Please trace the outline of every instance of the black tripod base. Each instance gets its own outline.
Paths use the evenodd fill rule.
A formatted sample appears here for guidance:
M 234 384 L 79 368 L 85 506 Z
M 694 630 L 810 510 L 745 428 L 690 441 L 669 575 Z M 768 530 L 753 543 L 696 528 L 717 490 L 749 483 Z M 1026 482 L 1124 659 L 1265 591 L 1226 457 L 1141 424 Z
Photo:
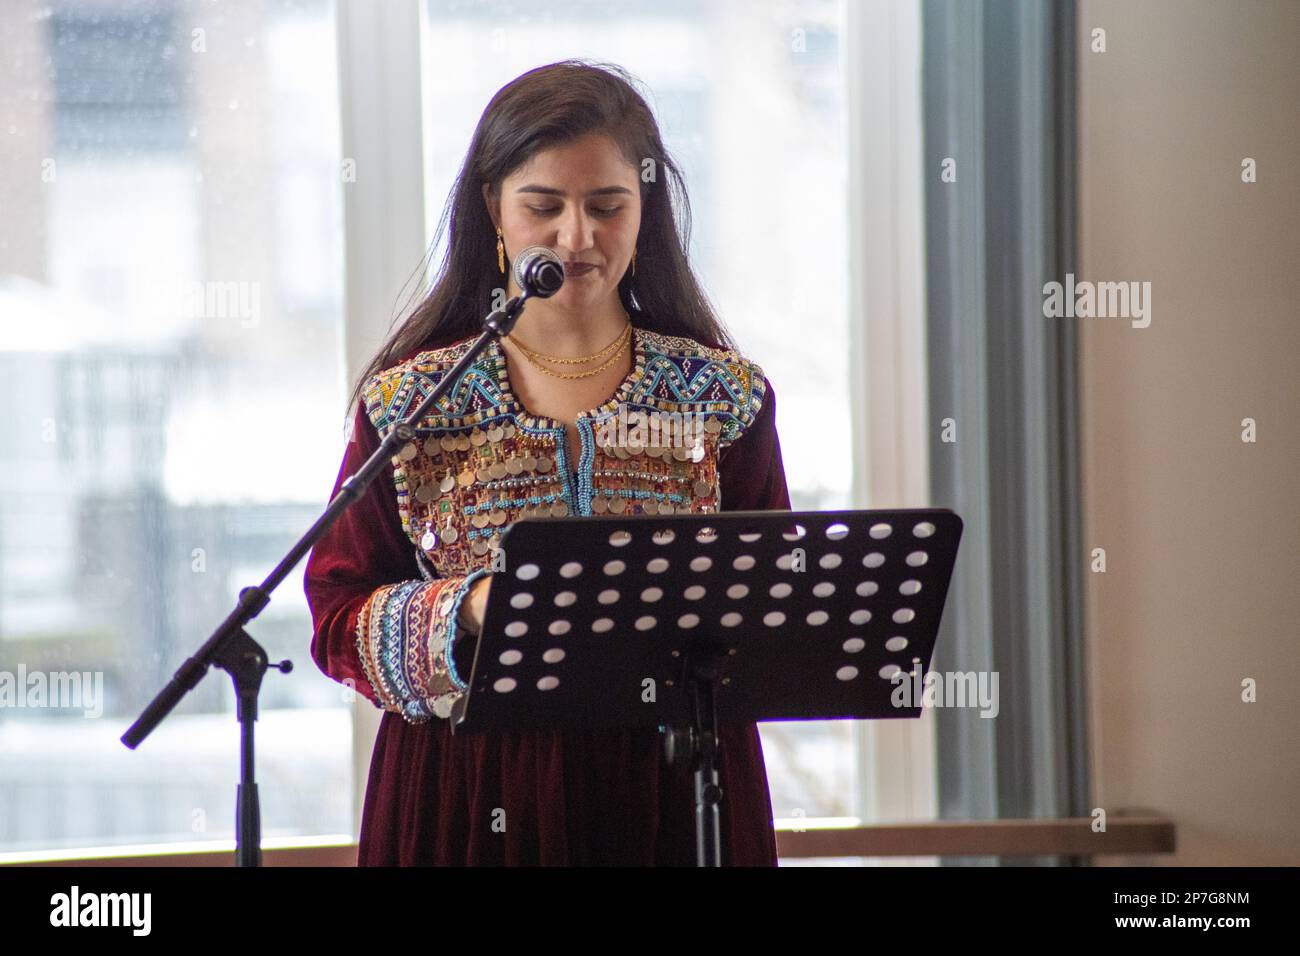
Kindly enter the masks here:
M 241 627 L 214 658 L 215 664 L 229 673 L 234 683 L 237 705 L 237 716 L 241 730 L 241 777 L 236 796 L 236 840 L 235 863 L 237 867 L 257 867 L 262 865 L 260 805 L 254 770 L 255 751 L 254 736 L 258 695 L 265 671 L 271 667 L 288 674 L 292 669 L 292 662 L 269 663 L 264 649 Z

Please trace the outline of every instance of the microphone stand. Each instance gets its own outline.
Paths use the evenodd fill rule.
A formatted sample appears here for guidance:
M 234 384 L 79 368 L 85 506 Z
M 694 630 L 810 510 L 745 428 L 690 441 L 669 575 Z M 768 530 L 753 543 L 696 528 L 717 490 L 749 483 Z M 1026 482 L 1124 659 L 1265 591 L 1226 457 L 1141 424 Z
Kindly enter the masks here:
M 241 589 L 236 607 L 192 657 L 186 660 L 167 685 L 154 698 L 120 740 L 134 750 L 215 665 L 231 674 L 238 700 L 237 719 L 241 726 L 241 779 L 237 789 L 236 866 L 260 866 L 262 862 L 260 843 L 260 808 L 254 774 L 254 723 L 257 718 L 257 697 L 265 671 L 271 666 L 286 674 L 292 670 L 292 662 L 269 663 L 265 651 L 243 628 L 269 604 L 271 592 L 281 583 L 321 537 L 360 496 L 401 447 L 414 437 L 414 423 L 423 417 L 472 364 L 491 338 L 509 336 L 528 298 L 554 293 L 535 290 L 531 281 L 520 282 L 523 292 L 483 319 L 484 332 L 416 410 L 396 424 L 365 464 L 343 483 L 325 511 L 260 585 Z

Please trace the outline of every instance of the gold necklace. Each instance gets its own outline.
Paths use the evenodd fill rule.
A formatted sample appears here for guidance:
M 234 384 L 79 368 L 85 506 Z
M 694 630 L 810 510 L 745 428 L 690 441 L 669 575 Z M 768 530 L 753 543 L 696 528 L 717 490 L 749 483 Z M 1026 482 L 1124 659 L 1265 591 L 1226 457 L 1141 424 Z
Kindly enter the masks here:
M 515 345 L 526 356 L 533 359 L 539 359 L 551 362 L 555 364 L 576 365 L 600 359 L 622 343 L 630 336 L 632 327 L 630 319 L 618 337 L 606 346 L 597 352 L 585 357 L 571 358 L 552 356 L 526 347 L 516 341 Z
M 529 355 L 525 355 L 525 358 L 543 372 L 557 378 L 569 380 L 580 379 L 593 376 L 611 366 L 623 353 L 627 347 L 626 341 L 623 346 L 619 348 L 617 352 L 601 365 L 588 371 L 579 373 L 560 373 L 547 368 Z

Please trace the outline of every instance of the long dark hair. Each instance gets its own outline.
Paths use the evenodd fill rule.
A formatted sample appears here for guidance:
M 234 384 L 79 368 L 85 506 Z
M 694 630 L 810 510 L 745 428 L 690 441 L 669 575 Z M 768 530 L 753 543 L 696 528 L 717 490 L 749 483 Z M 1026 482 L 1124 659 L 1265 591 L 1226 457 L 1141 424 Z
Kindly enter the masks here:
M 489 310 L 494 289 L 506 285 L 498 269 L 495 231 L 481 192 L 484 182 L 498 195 L 502 181 L 537 152 L 596 132 L 610 136 L 628 162 L 640 169 L 642 214 L 637 242 L 636 275 L 624 274 L 617 292 L 637 328 L 692 338 L 709 347 L 736 348 L 691 269 L 687 254 L 691 224 L 689 199 L 680 171 L 664 147 L 656 121 L 631 74 L 611 64 L 566 60 L 528 71 L 497 91 L 481 116 L 464 161 L 442 213 L 433 247 L 448 235 L 444 257 L 430 291 L 378 350 L 356 382 L 349 407 L 354 407 L 370 377 L 419 351 L 440 347 L 483 332 L 481 320 Z

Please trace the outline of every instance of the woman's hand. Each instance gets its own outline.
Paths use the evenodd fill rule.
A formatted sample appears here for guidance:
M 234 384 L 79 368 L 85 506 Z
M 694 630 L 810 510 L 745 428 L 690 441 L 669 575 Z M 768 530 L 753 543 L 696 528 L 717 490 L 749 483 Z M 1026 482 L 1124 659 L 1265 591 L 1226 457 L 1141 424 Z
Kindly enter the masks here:
M 475 582 L 466 598 L 462 601 L 460 609 L 459 624 L 475 635 L 480 634 L 483 626 L 489 589 L 492 575 L 490 574 Z

